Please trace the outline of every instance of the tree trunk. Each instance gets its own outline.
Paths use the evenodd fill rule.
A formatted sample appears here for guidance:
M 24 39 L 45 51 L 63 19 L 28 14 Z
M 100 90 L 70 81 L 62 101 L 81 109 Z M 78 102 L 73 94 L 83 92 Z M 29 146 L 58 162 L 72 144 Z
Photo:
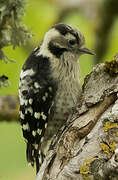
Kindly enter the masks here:
M 103 63 L 96 66 L 93 71 L 86 78 L 83 87 L 83 97 L 77 108 L 73 115 L 70 115 L 66 123 L 52 140 L 49 150 L 37 176 L 36 180 L 100 180 L 118 180 L 118 102 L 117 98 L 118 86 L 118 54 L 112 62 L 103 64 Z

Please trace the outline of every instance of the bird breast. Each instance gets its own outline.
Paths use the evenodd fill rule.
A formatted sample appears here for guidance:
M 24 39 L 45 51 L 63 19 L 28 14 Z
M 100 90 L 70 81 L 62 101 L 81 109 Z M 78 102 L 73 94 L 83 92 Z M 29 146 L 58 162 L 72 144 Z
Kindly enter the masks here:
M 58 76 L 58 86 L 56 94 L 54 101 L 54 118 L 57 119 L 63 119 L 63 120 L 67 119 L 68 115 L 72 112 L 72 109 L 76 106 L 81 95 L 82 90 L 81 89 L 81 80 L 79 64 L 76 60 L 75 62 L 69 64 L 67 61 L 65 65 L 63 65 L 61 64 L 58 70 L 58 73 L 61 72 Z M 62 68 L 63 70 L 63 71 L 61 70 Z M 61 67 L 62 66 L 64 67 Z

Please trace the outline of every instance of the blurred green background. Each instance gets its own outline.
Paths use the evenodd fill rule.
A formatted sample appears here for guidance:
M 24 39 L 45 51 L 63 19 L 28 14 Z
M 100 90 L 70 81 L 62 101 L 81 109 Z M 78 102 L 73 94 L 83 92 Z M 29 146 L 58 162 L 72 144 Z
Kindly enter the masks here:
M 59 5 L 56 1 L 52 0 L 27 0 L 26 13 L 24 17 L 23 16 L 23 21 L 33 34 L 31 41 L 33 45 L 29 48 L 25 47 L 18 47 L 14 50 L 10 47 L 4 48 L 4 51 L 10 59 L 17 61 L 13 63 L 8 62 L 6 65 L 3 60 L 0 63 L 0 75 L 4 74 L 8 76 L 10 82 L 10 86 L 6 88 L 5 87 L 0 90 L 0 95 L 11 94 L 18 94 L 19 75 L 23 64 L 35 46 L 36 47 L 40 43 L 43 38 L 45 33 L 57 20 L 59 16 L 60 10 L 64 5 Z M 25 158 L 25 144 L 23 139 L 20 125 L 14 122 L 10 123 L 6 122 L 1 122 L 0 125 L 0 180 L 31 180 L 35 179 L 35 171 L 32 167 L 28 166 Z M 97 21 L 93 18 L 91 18 L 80 11 L 79 13 L 73 11 L 68 14 L 63 20 L 63 22 L 73 25 L 79 28 L 81 32 L 85 35 L 86 42 L 86 46 L 94 51 L 96 38 L 95 29 L 97 25 Z M 110 36 L 108 51 L 105 55 L 102 60 L 110 60 L 116 54 L 117 50 L 117 46 L 118 40 L 117 36 L 118 30 L 118 20 L 116 20 L 112 29 Z M 87 55 L 83 55 L 79 60 L 81 68 L 82 79 L 92 70 L 94 59 L 92 56 Z

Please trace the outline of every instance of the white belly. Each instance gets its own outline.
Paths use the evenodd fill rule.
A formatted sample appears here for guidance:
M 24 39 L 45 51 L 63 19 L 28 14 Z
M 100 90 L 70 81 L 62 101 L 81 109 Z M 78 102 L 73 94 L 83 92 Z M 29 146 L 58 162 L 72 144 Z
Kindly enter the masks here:
M 60 82 L 59 86 L 58 87 L 58 88 L 54 102 L 54 119 L 59 119 L 66 120 L 68 116 L 68 115 L 72 113 L 72 109 L 76 106 L 80 97 L 81 91 L 81 86 L 78 82 L 70 81 L 68 80 L 70 79 L 66 79 L 65 82 Z

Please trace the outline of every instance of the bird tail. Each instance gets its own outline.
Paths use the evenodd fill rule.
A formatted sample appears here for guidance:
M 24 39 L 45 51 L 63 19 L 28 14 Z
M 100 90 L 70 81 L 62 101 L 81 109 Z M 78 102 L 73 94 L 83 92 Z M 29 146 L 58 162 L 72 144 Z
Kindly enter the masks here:
M 35 162 L 36 164 L 36 175 L 39 171 L 40 167 L 43 162 L 45 156 L 44 155 L 42 152 L 42 151 L 39 150 L 39 146 L 38 149 L 34 149 L 36 148 L 31 144 L 27 143 L 26 156 L 28 164 L 29 163 L 34 167 Z

